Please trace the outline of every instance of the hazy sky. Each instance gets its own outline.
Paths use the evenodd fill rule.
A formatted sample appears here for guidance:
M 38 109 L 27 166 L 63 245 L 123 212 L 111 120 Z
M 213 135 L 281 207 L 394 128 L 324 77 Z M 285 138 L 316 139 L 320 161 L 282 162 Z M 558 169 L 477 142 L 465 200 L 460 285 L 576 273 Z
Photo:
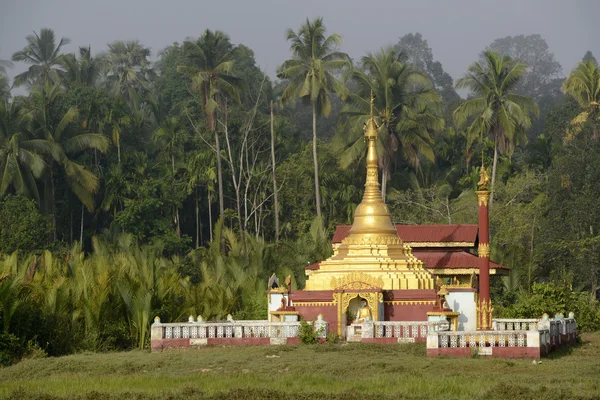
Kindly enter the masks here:
M 285 33 L 287 28 L 297 28 L 308 17 L 322 16 L 329 32 L 342 34 L 344 41 L 342 50 L 357 58 L 384 45 L 392 45 L 405 33 L 420 32 L 428 41 L 435 57 L 454 78 L 459 77 L 482 50 L 496 38 L 512 35 L 540 33 L 544 38 L 567 74 L 589 49 L 600 59 L 600 25 L 597 21 L 600 10 L 600 0 L 505 0 L 501 1 L 481 0 L 410 1 L 400 0 L 305 0 L 301 1 L 267 0 L 210 1 L 192 0 L 0 0 L 0 59 L 10 59 L 12 53 L 24 47 L 26 35 L 43 27 L 53 28 L 58 37 L 64 36 L 72 39 L 65 51 L 75 51 L 78 46 L 91 45 L 93 52 L 103 51 L 109 42 L 119 39 L 138 39 L 156 53 L 173 42 L 199 36 L 204 29 L 219 29 L 229 34 L 233 43 L 242 43 L 254 50 L 258 64 L 272 76 L 278 65 L 289 56 Z M 18 65 L 10 72 L 11 76 L 24 69 L 25 65 Z

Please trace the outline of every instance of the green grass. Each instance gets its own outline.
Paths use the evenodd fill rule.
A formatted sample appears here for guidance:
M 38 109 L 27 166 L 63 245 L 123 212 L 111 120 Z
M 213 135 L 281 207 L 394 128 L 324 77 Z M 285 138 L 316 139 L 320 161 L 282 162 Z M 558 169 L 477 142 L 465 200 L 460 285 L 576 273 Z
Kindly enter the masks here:
M 529 360 L 427 358 L 423 344 L 387 345 L 355 344 L 267 347 L 209 347 L 191 350 L 173 350 L 161 353 L 135 351 L 121 353 L 81 354 L 58 358 L 26 360 L 9 368 L 0 369 L 0 398 L 25 399 L 188 399 L 350 399 L 498 399 L 505 400 L 528 399 L 600 399 L 600 333 L 584 335 L 584 343 L 570 351 L 564 351 L 535 365 Z

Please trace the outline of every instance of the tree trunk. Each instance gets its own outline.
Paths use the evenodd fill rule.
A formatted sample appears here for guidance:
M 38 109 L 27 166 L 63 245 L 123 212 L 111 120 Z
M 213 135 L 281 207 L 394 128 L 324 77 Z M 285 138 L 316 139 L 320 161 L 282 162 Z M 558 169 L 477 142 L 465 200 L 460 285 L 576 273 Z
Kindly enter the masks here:
M 196 188 L 196 196 L 195 207 L 196 227 L 196 248 L 199 248 L 200 244 L 200 230 L 199 201 L 199 188 Z
M 316 102 L 312 102 L 313 120 L 313 154 L 314 164 L 315 186 L 315 192 L 316 206 L 317 216 L 321 219 L 321 202 L 319 180 L 318 164 L 317 151 L 317 132 L 316 127 L 317 117 Z
M 212 243 L 213 239 L 213 233 L 212 214 L 212 205 L 211 207 L 212 198 L 210 190 L 209 190 L 207 186 L 208 209 L 209 225 L 209 238 Z
M 271 106 L 270 112 L 271 120 L 271 147 L 272 169 L 272 177 L 273 185 L 274 203 L 275 225 L 275 239 L 277 243 L 279 239 L 279 211 L 278 198 L 276 178 L 276 171 L 275 148 L 275 144 L 274 121 L 273 100 L 270 104 Z
M 174 218 L 175 216 L 176 234 L 179 239 L 181 236 L 181 229 L 180 220 L 179 209 L 177 205 L 175 205 L 175 213 Z M 173 179 L 175 178 L 175 167 L 174 154 L 172 153 L 171 157 L 172 161 L 172 165 Z
M 220 151 L 220 147 L 218 131 L 217 129 L 214 130 L 216 151 L 217 163 L 217 175 L 218 183 L 219 203 L 219 207 L 220 217 L 224 217 L 224 205 L 223 184 L 222 167 Z
M 498 157 L 498 148 L 497 139 L 495 139 L 494 154 L 492 172 L 490 191 L 490 195 L 489 206 L 490 208 L 493 202 L 494 192 L 494 187 L 496 174 Z
M 83 248 L 83 237 L 84 219 L 84 210 L 85 208 L 83 204 L 82 203 L 81 215 L 80 234 L 80 246 L 82 250 Z
M 120 145 L 117 145 L 118 157 L 118 164 L 122 163 L 121 162 L 121 156 Z
M 52 212 L 53 228 L 53 239 L 55 243 L 57 240 L 56 212 L 55 199 L 55 189 L 53 175 L 52 166 L 50 166 L 51 192 L 51 208 Z
M 70 242 L 68 243 L 72 244 L 73 242 L 73 237 L 74 233 L 73 228 L 73 211 L 71 208 L 70 215 Z

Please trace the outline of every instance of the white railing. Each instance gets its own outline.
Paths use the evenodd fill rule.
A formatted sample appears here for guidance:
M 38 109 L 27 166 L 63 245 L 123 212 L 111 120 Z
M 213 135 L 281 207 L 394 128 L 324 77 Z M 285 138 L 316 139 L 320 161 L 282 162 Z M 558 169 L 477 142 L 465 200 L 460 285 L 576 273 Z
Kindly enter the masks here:
M 490 347 L 543 347 L 547 350 L 562 344 L 563 336 L 576 334 L 576 320 L 571 318 L 563 319 L 542 320 L 532 319 L 493 319 L 493 330 L 487 331 L 436 331 L 430 330 L 427 340 L 427 348 L 458 348 L 475 347 L 479 348 Z
M 448 322 L 441 321 L 439 322 L 417 321 L 374 321 L 374 338 L 426 338 L 430 330 L 437 331 L 449 330 L 450 326 Z
M 155 322 L 152 326 L 152 339 L 188 339 L 229 338 L 293 338 L 298 336 L 300 322 L 280 322 L 258 321 L 237 321 L 233 322 L 222 322 L 210 323 L 206 322 L 166 323 Z M 323 321 L 315 321 L 315 327 L 320 337 L 326 337 L 327 333 L 327 323 Z
M 437 336 L 438 340 L 437 347 L 442 348 L 491 347 L 527 347 L 528 337 L 531 333 L 539 335 L 539 333 L 525 330 L 499 331 L 495 330 L 493 331 L 478 331 L 474 332 L 454 331 L 437 332 Z
M 537 330 L 539 319 L 492 319 L 492 330 L 499 331 Z

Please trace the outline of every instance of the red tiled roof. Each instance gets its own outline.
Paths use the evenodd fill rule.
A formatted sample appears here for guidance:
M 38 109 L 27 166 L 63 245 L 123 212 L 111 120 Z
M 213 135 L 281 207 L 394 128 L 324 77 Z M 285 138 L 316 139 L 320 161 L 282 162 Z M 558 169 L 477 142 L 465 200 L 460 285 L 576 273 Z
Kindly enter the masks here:
M 320 262 L 319 262 L 312 264 L 306 267 L 305 266 L 305 270 L 319 270 L 320 268 Z
M 465 251 L 447 250 L 424 250 L 420 251 L 413 251 L 413 255 L 424 262 L 426 268 L 431 269 L 441 269 L 446 268 L 450 269 L 473 268 L 479 268 L 479 257 Z M 509 270 L 509 268 L 491 261 L 490 262 L 490 268 L 503 269 Z
M 450 224 L 446 225 L 395 225 L 399 236 L 404 242 L 411 243 L 422 243 L 427 242 L 431 243 L 450 242 L 472 243 L 474 247 L 478 232 L 478 226 L 469 224 Z M 332 239 L 332 243 L 340 243 L 347 235 L 352 225 L 338 225 Z

